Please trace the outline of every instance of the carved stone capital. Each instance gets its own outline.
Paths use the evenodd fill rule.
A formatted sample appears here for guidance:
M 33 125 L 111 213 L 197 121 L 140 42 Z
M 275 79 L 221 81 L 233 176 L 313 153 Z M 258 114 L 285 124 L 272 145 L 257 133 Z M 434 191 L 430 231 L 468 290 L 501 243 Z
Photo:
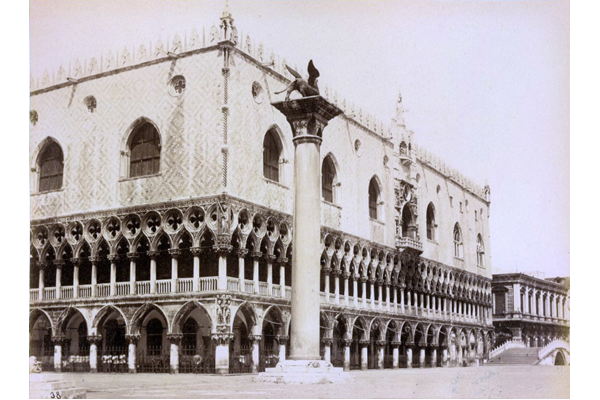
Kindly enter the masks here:
M 148 251 L 147 254 L 151 259 L 157 259 L 160 254 L 160 252 L 156 251 Z
M 262 255 L 262 253 L 260 252 L 251 252 L 250 255 L 252 258 L 257 259 L 261 257 Z
M 131 252 L 127 253 L 127 258 L 131 261 L 135 261 L 139 256 L 139 254 L 135 252 Z
M 247 256 L 249 252 L 249 250 L 244 248 L 245 249 L 238 249 L 236 252 L 238 256 L 238 257 L 243 258 Z
M 341 342 L 342 343 L 344 347 L 348 347 L 352 344 L 353 340 L 351 339 L 342 339 Z
M 361 283 L 366 283 L 368 280 L 369 279 L 365 276 L 360 276 L 359 280 L 360 280 Z
M 254 342 L 252 343 L 260 342 L 262 340 L 263 336 L 261 335 L 249 335 L 248 337 L 250 341 Z
M 201 247 L 191 247 L 190 250 L 193 256 L 200 256 L 200 255 L 202 251 Z
M 337 269 L 333 269 L 331 272 L 331 273 L 333 277 L 340 276 L 342 274 L 341 270 Z
M 342 277 L 345 279 L 348 279 L 351 275 L 349 271 L 345 271 L 342 273 Z
M 278 259 L 277 258 L 277 263 L 281 265 L 284 265 L 290 260 L 286 259 L 288 258 L 282 257 Z
M 386 341 L 384 340 L 377 340 L 376 342 L 376 346 L 380 347 L 384 347 L 386 345 Z
M 332 270 L 330 269 L 332 268 L 324 267 L 323 266 L 322 270 L 324 274 L 330 274 Z
M 392 341 L 391 343 L 392 347 L 397 347 L 401 346 L 402 343 L 399 341 Z
M 99 262 L 100 261 L 100 257 L 94 257 L 90 256 L 89 259 L 89 261 L 93 264 L 95 264 Z
M 36 264 L 38 268 L 39 269 L 43 270 L 47 268 L 49 264 L 48 262 L 42 261 L 38 261 Z
M 228 345 L 234 337 L 235 336 L 231 333 L 213 333 L 211 336 L 211 340 L 214 341 L 217 346 L 222 345 Z
M 362 339 L 364 340 L 359 340 L 359 346 L 361 347 L 365 347 L 369 345 L 370 343 L 371 342 L 367 339 Z
M 82 261 L 82 259 L 77 257 L 73 257 L 75 258 L 71 258 L 71 263 L 72 263 L 74 267 L 78 267 Z
M 100 335 L 91 335 L 87 336 L 87 338 L 91 345 L 92 344 L 97 345 L 101 343 L 102 339 L 102 336 Z
M 169 249 L 169 254 L 174 258 L 178 258 L 181 254 L 181 250 L 179 249 Z
M 222 244 L 217 244 L 213 245 L 213 250 L 214 250 L 221 256 L 225 256 L 229 254 L 233 249 L 233 247 L 231 244 L 227 244 L 221 243 Z
M 167 338 L 171 344 L 179 344 L 181 341 L 183 337 L 183 334 L 179 333 L 170 333 L 168 335 L 167 333 Z
M 61 335 L 57 336 L 53 336 L 51 339 L 52 344 L 56 346 L 57 345 L 63 345 L 63 343 L 67 340 L 65 336 Z
M 111 254 L 107 256 L 107 259 L 112 263 L 118 259 L 118 255 L 114 254 Z
M 128 343 L 136 345 L 142 336 L 139 334 L 126 334 L 125 337 L 128 342 Z
M 273 338 L 281 345 L 285 345 L 289 339 L 289 336 L 281 335 L 277 335 Z
M 333 343 L 333 338 L 323 338 L 322 337 L 321 342 L 324 346 L 328 346 L 331 347 Z
M 276 256 L 274 255 L 268 254 L 270 255 L 266 255 L 265 258 L 267 262 L 268 263 L 272 263 L 276 260 Z
M 62 267 L 65 263 L 65 261 L 61 259 L 55 259 L 57 260 L 53 260 L 53 264 L 57 269 L 61 269 Z

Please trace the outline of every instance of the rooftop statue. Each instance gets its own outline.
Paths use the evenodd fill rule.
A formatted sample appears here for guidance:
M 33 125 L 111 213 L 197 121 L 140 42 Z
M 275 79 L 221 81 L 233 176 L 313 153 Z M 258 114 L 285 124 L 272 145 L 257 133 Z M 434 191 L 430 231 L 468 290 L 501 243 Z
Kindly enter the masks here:
M 274 93 L 279 94 L 287 90 L 285 101 L 290 101 L 289 97 L 294 90 L 298 91 L 303 97 L 314 96 L 319 95 L 319 91 L 317 83 L 320 74 L 313 64 L 312 60 L 310 60 L 308 66 L 308 70 L 309 76 L 308 81 L 304 80 L 298 72 L 291 68 L 286 64 L 286 67 L 290 72 L 296 79 L 290 83 L 288 87 L 281 91 Z

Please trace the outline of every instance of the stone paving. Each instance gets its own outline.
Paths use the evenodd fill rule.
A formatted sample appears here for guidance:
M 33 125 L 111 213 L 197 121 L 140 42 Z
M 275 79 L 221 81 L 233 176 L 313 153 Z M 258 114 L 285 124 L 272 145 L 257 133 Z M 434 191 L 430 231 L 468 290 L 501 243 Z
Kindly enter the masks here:
M 490 366 L 485 367 L 418 369 L 351 371 L 352 382 L 343 384 L 313 385 L 286 385 L 254 383 L 252 375 L 230 375 L 226 376 L 181 374 L 177 375 L 155 374 L 63 374 L 77 381 L 88 390 L 86 398 L 570 398 L 570 367 L 542 366 Z

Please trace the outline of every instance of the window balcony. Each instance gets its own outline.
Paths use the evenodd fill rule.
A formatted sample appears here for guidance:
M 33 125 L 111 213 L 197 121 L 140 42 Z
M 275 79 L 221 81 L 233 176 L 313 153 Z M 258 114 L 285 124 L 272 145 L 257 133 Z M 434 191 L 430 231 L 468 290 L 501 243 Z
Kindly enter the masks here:
M 418 252 L 419 254 L 423 252 L 423 246 L 421 242 L 415 239 L 408 237 L 397 237 L 396 240 L 396 246 L 400 251 L 411 250 Z

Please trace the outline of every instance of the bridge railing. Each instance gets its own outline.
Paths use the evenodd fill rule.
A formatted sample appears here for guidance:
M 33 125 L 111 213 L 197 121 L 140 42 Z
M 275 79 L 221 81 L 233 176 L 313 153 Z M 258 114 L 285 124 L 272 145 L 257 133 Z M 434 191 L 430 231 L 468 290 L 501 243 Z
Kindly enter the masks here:
M 501 345 L 490 351 L 490 353 L 489 357 L 491 358 L 496 356 L 500 354 L 506 350 L 512 348 L 522 348 L 526 347 L 522 340 L 518 339 L 514 339 L 508 341 Z
M 563 340 L 554 340 L 540 350 L 538 354 L 538 357 L 540 360 L 546 357 L 550 354 L 555 350 L 559 348 L 563 349 L 570 353 L 570 347 L 569 343 Z

